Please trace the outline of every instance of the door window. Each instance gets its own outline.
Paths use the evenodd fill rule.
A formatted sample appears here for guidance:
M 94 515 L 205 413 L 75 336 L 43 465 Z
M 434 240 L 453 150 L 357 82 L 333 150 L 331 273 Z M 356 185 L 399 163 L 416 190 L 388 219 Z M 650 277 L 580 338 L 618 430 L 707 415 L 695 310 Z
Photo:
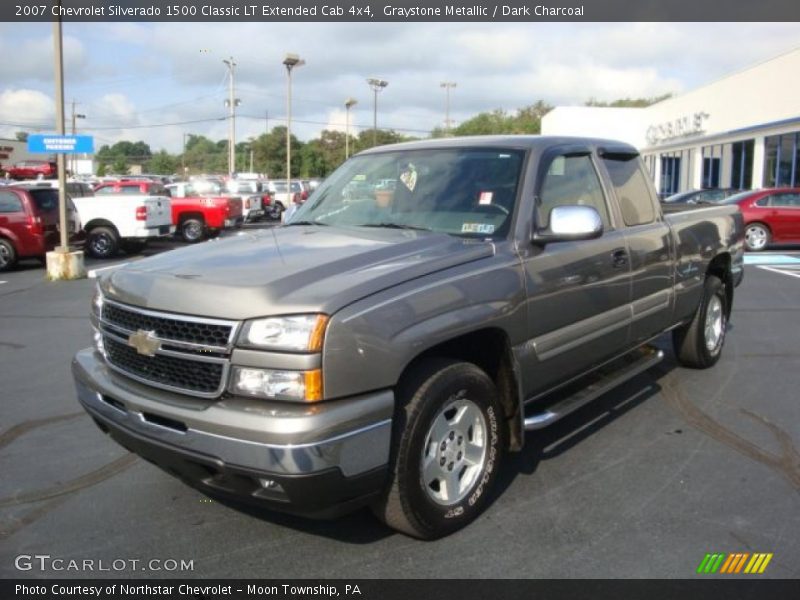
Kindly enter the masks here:
M 540 190 L 537 223 L 544 228 L 548 226 L 550 212 L 557 206 L 577 205 L 592 206 L 599 212 L 605 230 L 610 228 L 609 214 L 599 178 L 588 155 L 576 156 L 568 156 L 562 155 L 554 158 L 546 173 Z

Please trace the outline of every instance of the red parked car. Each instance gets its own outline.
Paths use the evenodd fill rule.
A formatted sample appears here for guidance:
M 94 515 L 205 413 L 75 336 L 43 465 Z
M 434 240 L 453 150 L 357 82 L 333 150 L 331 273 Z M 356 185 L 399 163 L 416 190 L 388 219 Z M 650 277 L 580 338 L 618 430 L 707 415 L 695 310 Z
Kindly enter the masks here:
M 178 234 L 187 242 L 192 243 L 200 241 L 208 237 L 215 237 L 223 228 L 240 227 L 243 222 L 243 207 L 241 198 L 221 195 L 201 195 L 188 183 L 177 183 L 166 185 L 168 193 L 171 197 L 172 213 L 172 220 Z
M 169 196 L 168 191 L 162 183 L 149 180 L 130 180 L 122 179 L 116 182 L 104 183 L 97 185 L 94 191 L 96 195 L 129 194 L 138 194 L 158 196 Z
M 6 174 L 8 178 L 17 180 L 36 179 L 52 179 L 57 177 L 57 164 L 51 161 L 35 160 L 27 160 L 16 163 L 14 166 L 5 168 Z
M 9 186 L 0 188 L 0 271 L 11 269 L 20 258 L 37 258 L 44 259 L 45 254 L 57 246 L 60 241 L 58 199 L 58 190 L 50 187 Z M 67 198 L 67 219 L 70 245 L 82 245 L 86 235 L 82 230 L 78 215 L 72 202 Z
M 752 251 L 760 251 L 772 243 L 800 243 L 800 188 L 773 188 L 743 192 L 729 197 L 720 203 L 727 204 L 738 204 L 743 215 L 745 224 L 745 249 Z

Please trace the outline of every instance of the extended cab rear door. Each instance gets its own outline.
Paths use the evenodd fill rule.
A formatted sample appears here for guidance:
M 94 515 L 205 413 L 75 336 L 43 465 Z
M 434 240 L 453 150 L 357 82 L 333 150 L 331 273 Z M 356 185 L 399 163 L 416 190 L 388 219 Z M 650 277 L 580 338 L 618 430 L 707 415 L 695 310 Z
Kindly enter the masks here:
M 672 325 L 674 284 L 673 280 L 674 256 L 673 238 L 669 226 L 664 222 L 655 191 L 638 154 L 632 153 L 627 147 L 619 148 L 600 148 L 598 153 L 615 200 L 621 226 L 624 231 L 631 271 L 631 302 L 632 307 L 631 342 L 636 343 L 649 338 Z
M 617 226 L 615 213 L 611 209 L 594 157 L 588 147 L 567 146 L 548 149 L 540 159 L 536 179 L 536 227 L 548 227 L 550 210 L 560 205 L 589 205 L 597 209 L 605 226 L 601 237 L 583 241 L 550 243 L 539 247 L 532 244 L 522 254 L 528 297 L 528 348 L 533 350 L 523 358 L 523 386 L 526 397 L 531 398 L 571 376 L 577 375 L 613 356 L 628 346 L 630 321 L 630 266 L 628 262 L 624 229 Z

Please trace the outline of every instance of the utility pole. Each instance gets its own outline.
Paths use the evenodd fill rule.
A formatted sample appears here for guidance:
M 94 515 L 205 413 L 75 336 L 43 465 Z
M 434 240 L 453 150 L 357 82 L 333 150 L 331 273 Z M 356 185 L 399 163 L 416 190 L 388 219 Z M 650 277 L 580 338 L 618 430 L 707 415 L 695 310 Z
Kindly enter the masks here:
M 188 180 L 187 175 L 187 169 L 185 161 L 186 145 L 186 141 L 187 133 L 183 132 L 183 146 L 181 158 L 182 176 L 184 180 Z
M 62 27 L 62 22 L 60 17 L 53 22 L 54 56 L 56 99 L 55 105 L 56 109 L 56 128 L 59 135 L 65 135 L 64 97 Z M 58 174 L 59 198 L 59 215 L 60 245 L 56 252 L 64 254 L 69 253 L 68 242 L 68 233 L 66 213 L 66 162 L 64 153 L 58 153 L 56 157 Z
M 287 53 L 283 63 L 287 71 L 287 117 L 286 140 L 286 152 L 287 156 L 286 161 L 287 209 L 291 206 L 293 198 L 291 191 L 291 110 L 292 88 L 292 69 L 305 65 L 305 60 L 300 58 L 297 54 Z
M 445 89 L 446 93 L 445 118 L 445 135 L 449 134 L 451 122 L 450 117 L 450 90 L 458 86 L 455 82 L 441 82 L 440 87 Z
M 346 143 L 346 154 L 345 159 L 347 160 L 349 157 L 349 140 L 350 132 L 349 134 L 350 124 L 350 111 L 352 107 L 357 103 L 357 100 L 353 98 L 349 98 L 345 101 L 346 115 L 346 129 L 345 133 L 346 137 L 345 139 Z
M 227 60 L 223 60 L 229 70 L 229 99 L 225 102 L 229 109 L 229 142 L 228 165 L 229 176 L 232 177 L 235 171 L 236 156 L 235 155 L 235 108 L 240 104 L 239 100 L 235 98 L 235 68 L 238 64 L 234 62 L 233 56 Z
M 76 101 L 73 99 L 71 103 L 71 132 L 74 137 L 77 133 L 76 119 L 85 119 L 87 115 L 81 114 L 76 113 Z M 76 171 L 77 159 L 76 155 L 71 155 L 71 171 L 74 178 L 74 176 Z
M 388 81 L 376 78 L 368 78 L 367 81 L 374 93 L 373 114 L 373 146 L 377 145 L 377 101 L 378 93 L 388 86 Z

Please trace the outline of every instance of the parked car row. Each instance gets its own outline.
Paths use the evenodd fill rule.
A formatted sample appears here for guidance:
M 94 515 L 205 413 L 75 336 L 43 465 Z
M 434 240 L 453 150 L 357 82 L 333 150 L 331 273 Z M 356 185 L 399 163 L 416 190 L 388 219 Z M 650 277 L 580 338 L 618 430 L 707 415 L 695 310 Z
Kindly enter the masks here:
M 745 225 L 745 248 L 750 251 L 761 251 L 771 244 L 800 243 L 800 188 L 768 188 L 766 189 L 741 191 L 732 189 L 716 189 L 692 190 L 673 195 L 663 201 L 664 212 L 672 212 L 678 210 L 685 210 L 686 205 L 693 204 L 699 208 L 704 205 L 721 204 L 737 204 L 743 214 Z

